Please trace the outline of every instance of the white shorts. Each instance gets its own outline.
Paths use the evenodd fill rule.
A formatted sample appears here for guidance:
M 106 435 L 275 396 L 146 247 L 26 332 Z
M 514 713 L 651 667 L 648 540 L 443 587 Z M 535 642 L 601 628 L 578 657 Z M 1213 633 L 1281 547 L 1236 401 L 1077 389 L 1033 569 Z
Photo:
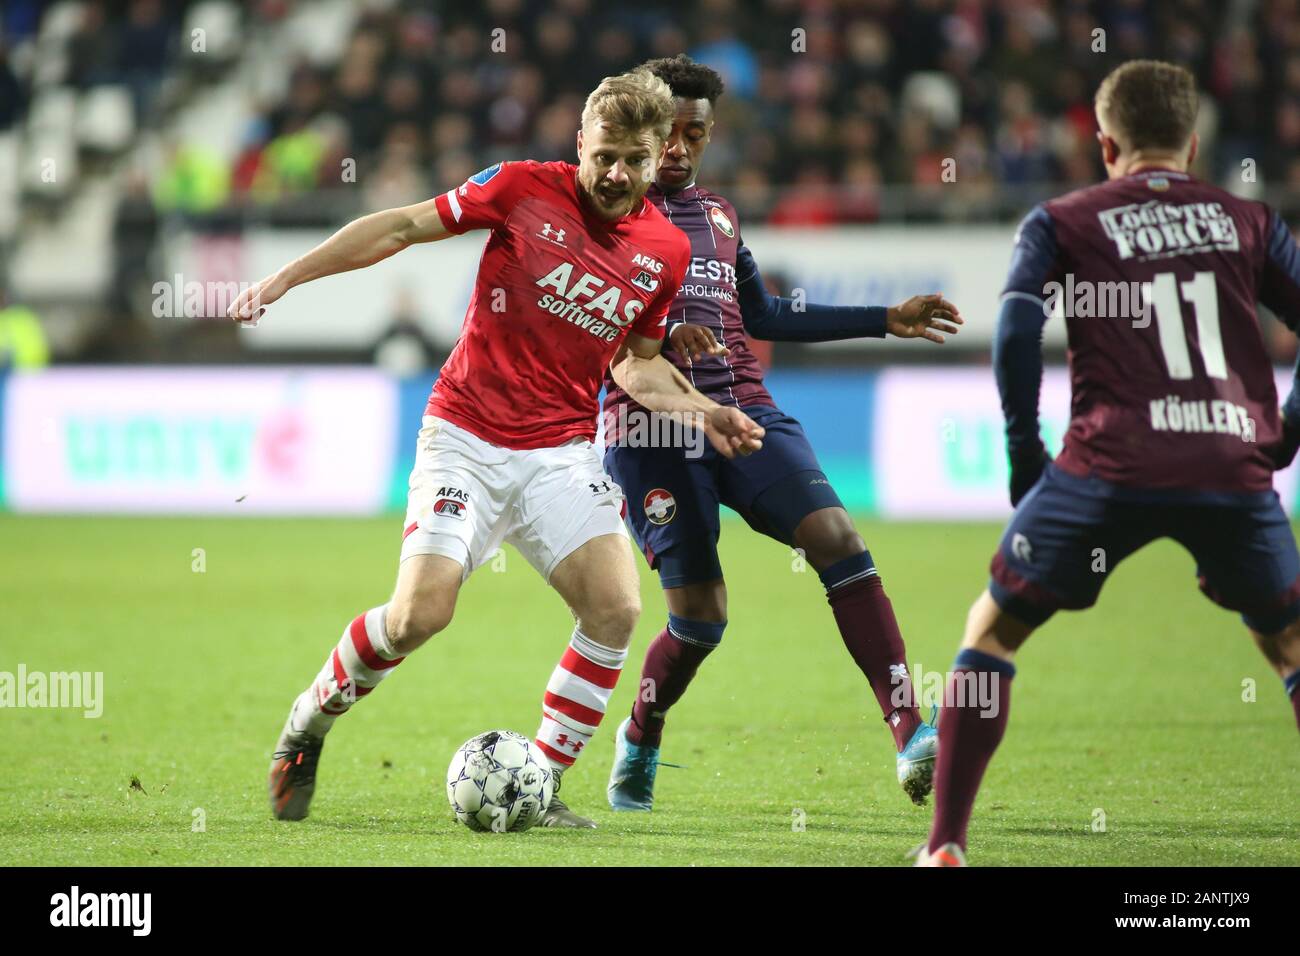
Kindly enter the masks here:
M 621 517 L 623 492 L 605 471 L 594 445 L 581 437 L 558 447 L 516 451 L 495 445 L 444 419 L 425 415 L 419 435 L 415 466 L 410 477 L 405 527 L 417 526 L 404 537 L 401 560 L 420 554 L 439 554 L 462 563 L 465 577 L 490 559 L 505 541 L 511 543 L 547 581 L 560 562 L 587 541 L 604 534 L 627 534 Z

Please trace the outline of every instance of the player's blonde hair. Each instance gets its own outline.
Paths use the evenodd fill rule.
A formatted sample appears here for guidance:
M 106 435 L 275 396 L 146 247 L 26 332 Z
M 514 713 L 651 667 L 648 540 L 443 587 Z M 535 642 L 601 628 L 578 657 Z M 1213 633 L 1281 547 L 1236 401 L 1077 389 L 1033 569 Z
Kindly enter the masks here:
M 637 69 L 615 76 L 606 77 L 588 96 L 582 114 L 582 126 L 589 129 L 601 124 L 618 136 L 650 129 L 662 145 L 670 135 L 675 112 L 675 105 L 671 89 L 666 82 L 645 69 Z

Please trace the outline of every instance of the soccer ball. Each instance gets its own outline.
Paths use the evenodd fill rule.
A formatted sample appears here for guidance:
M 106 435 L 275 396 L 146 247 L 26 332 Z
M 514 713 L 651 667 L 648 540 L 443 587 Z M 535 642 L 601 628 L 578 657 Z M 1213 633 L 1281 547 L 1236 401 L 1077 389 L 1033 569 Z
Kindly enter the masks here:
M 456 819 L 474 831 L 524 831 L 534 826 L 549 807 L 553 790 L 553 775 L 544 757 L 528 738 L 510 731 L 490 731 L 467 740 L 454 754 L 447 773 L 447 795 Z

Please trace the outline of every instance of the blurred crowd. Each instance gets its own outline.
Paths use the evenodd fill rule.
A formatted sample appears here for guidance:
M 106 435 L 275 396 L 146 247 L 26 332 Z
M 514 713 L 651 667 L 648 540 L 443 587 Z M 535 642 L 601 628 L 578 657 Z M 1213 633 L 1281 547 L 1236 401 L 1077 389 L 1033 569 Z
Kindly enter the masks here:
M 502 158 L 573 159 L 575 126 L 584 96 L 601 78 L 651 57 L 685 52 L 721 71 L 727 83 L 707 175 L 710 184 L 727 191 L 747 221 L 808 224 L 891 219 L 891 186 L 922 196 L 941 187 L 946 159 L 967 201 L 975 203 L 1022 187 L 1082 185 L 1099 177 L 1090 100 L 1100 77 L 1124 59 L 1149 56 L 1178 60 L 1194 70 L 1206 95 L 1203 175 L 1221 182 L 1241 177 L 1245 160 L 1259 183 L 1300 192 L 1300 2 L 1289 0 L 652 0 L 631 5 L 575 0 L 484 0 L 474 3 L 402 0 L 365 3 L 336 63 L 294 62 L 284 96 L 258 104 L 233 162 L 178 148 L 154 195 L 161 205 L 200 210 L 237 203 L 265 204 L 352 185 L 339 169 L 351 157 L 366 208 L 418 200 Z M 181 24 L 192 4 L 142 0 L 88 0 L 71 46 L 70 81 L 82 87 L 108 81 L 129 84 L 145 118 L 181 42 Z M 0 130 L 20 119 L 28 81 L 0 53 Z M 38 29 L 42 0 L 5 0 L 2 27 L 9 46 Z M 241 6 L 242 30 L 250 34 L 294 10 L 293 0 L 257 0 Z
M 1100 78 L 1124 60 L 1157 56 L 1193 69 L 1203 92 L 1198 173 L 1231 189 L 1269 199 L 1292 220 L 1300 218 L 1300 0 L 532 0 L 0 0 L 0 292 L 24 261 L 25 288 L 37 287 L 42 322 L 1 301 L 0 364 L 41 363 L 49 353 L 92 360 L 192 358 L 198 331 L 178 324 L 146 323 L 152 286 L 168 259 L 158 253 L 179 215 L 218 235 L 260 220 L 326 228 L 367 210 L 420 201 L 505 158 L 572 159 L 583 98 L 601 79 L 651 58 L 684 52 L 720 71 L 727 83 L 703 180 L 735 202 L 744 223 L 808 226 L 881 222 L 1016 221 L 1033 202 L 1101 178 L 1091 101 Z M 419 327 L 400 311 L 375 355 L 430 351 L 407 333 Z M 47 180 L 22 155 L 59 156 L 60 177 Z M 1279 360 L 1289 360 L 1294 338 L 1269 326 Z M 61 266 L 40 249 L 77 248 L 76 265 Z M 32 327 L 48 330 L 52 344 L 33 345 Z M 110 196 L 108 203 L 75 205 L 77 196 Z M 198 354 L 218 355 L 209 338 L 199 337 Z M 67 278 L 102 277 L 71 290 Z

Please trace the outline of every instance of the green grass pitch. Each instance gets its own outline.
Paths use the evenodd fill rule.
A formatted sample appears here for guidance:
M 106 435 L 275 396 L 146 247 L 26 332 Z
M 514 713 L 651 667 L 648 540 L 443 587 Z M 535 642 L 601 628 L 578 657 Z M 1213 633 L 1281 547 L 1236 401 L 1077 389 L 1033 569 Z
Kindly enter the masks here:
M 484 568 L 465 586 L 455 622 L 337 724 L 325 749 L 312 817 L 298 825 L 271 821 L 264 788 L 270 752 L 288 707 L 353 615 L 386 599 L 394 577 L 400 520 L 45 518 L 0 516 L 0 671 L 103 671 L 105 704 L 99 719 L 62 709 L 0 709 L 0 864 L 241 864 L 897 865 L 926 832 L 930 811 L 912 807 L 894 782 L 893 749 L 864 681 L 841 644 L 814 571 L 795 571 L 789 552 L 731 521 L 721 541 L 732 603 L 727 637 L 669 720 L 664 757 L 689 769 L 662 768 L 654 814 L 612 814 L 603 800 L 615 725 L 630 706 L 642 653 L 665 617 L 652 575 L 642 573 L 645 612 L 607 722 L 565 782 L 565 799 L 600 823 L 597 831 L 477 835 L 453 823 L 442 780 L 454 747 L 487 728 L 535 731 L 543 687 L 572 626 L 565 608 L 512 549 L 500 573 Z M 1293 865 L 1300 863 L 1300 770 L 1294 721 L 1280 687 L 1236 619 L 1198 595 L 1190 557 L 1167 541 L 1147 549 L 1119 569 L 1094 612 L 1058 616 L 1021 652 L 1010 727 L 975 810 L 970 856 L 972 864 Z M 880 566 L 908 641 L 913 671 L 946 671 L 999 532 L 996 526 L 863 522 L 859 525 Z M 1242 700 L 1247 679 L 1257 683 L 1257 700 Z

